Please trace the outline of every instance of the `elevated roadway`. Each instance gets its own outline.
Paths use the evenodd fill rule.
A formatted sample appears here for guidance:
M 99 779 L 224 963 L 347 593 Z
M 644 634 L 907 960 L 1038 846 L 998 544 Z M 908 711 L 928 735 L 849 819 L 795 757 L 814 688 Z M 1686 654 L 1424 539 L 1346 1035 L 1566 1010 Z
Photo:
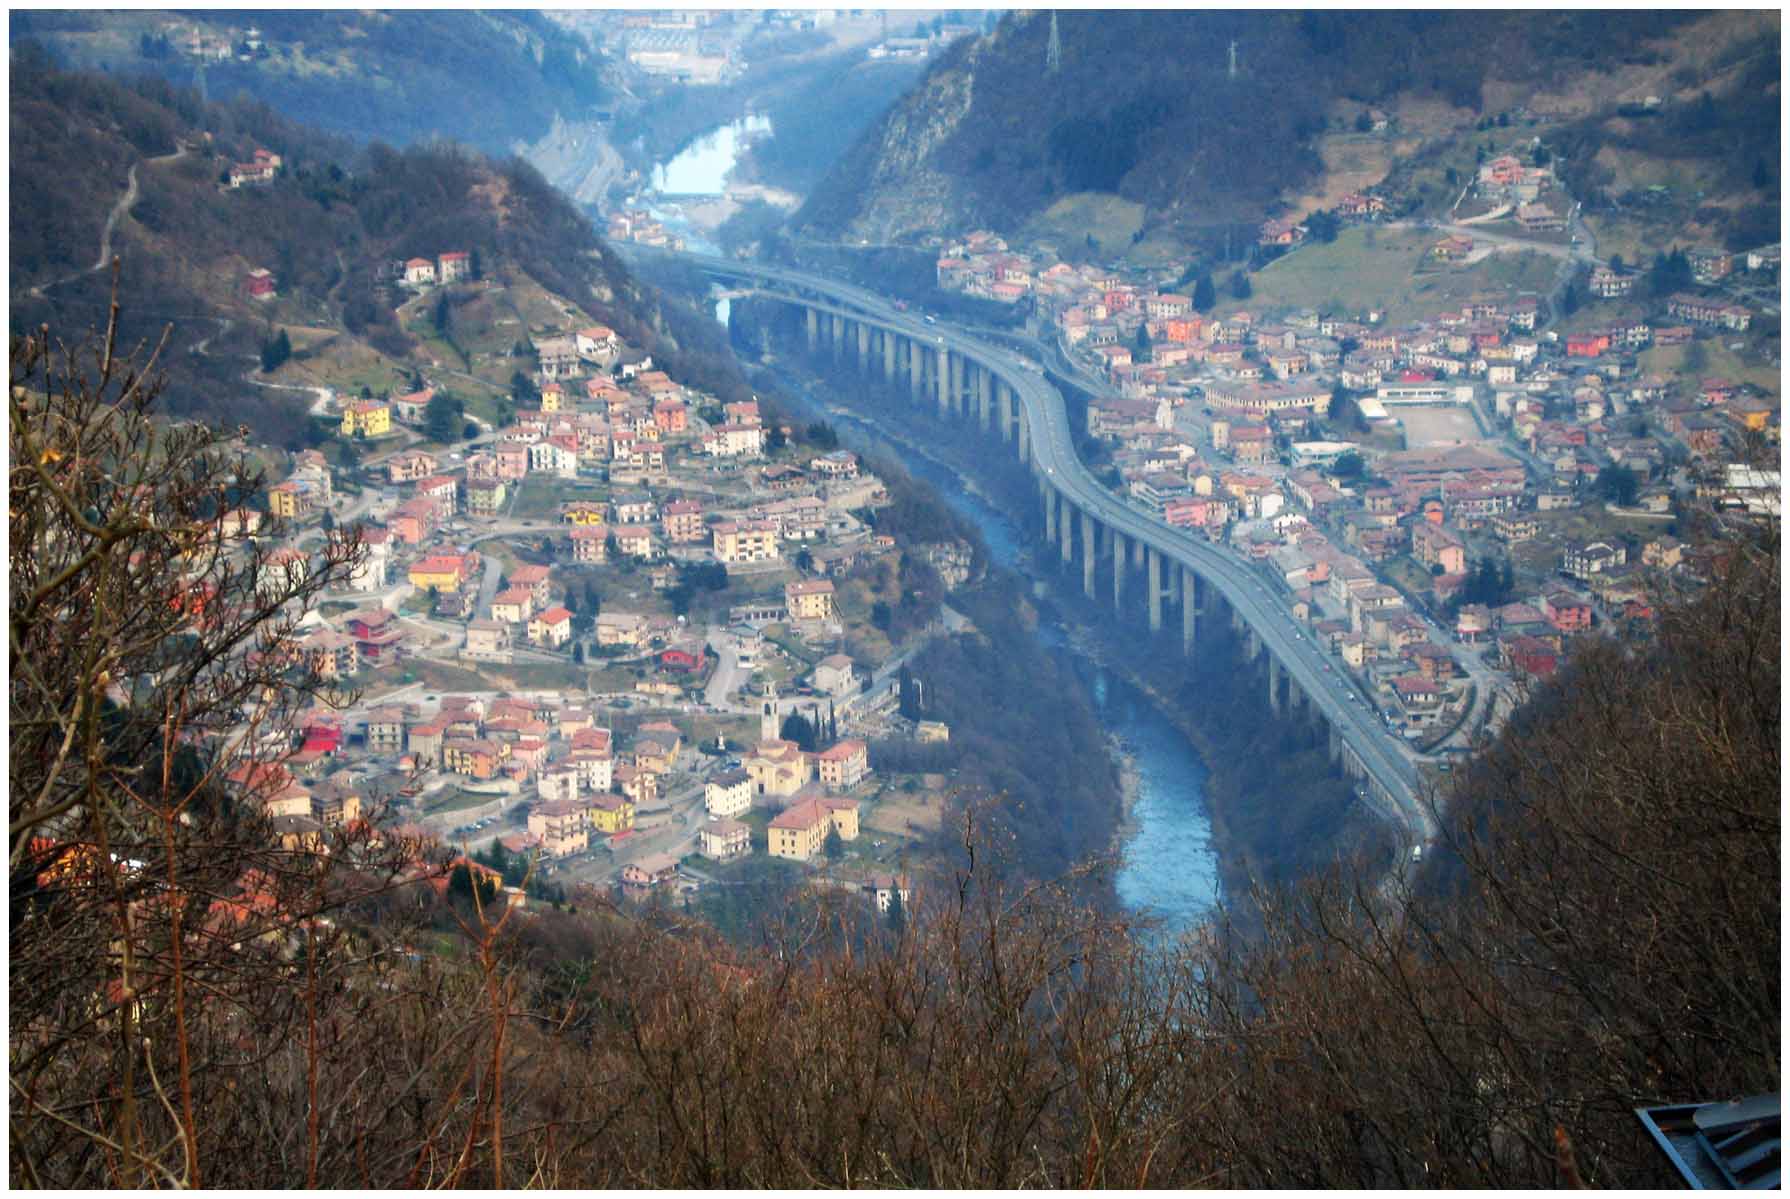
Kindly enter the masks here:
M 682 252 L 674 257 L 697 266 L 712 277 L 750 286 L 763 296 L 805 310 L 811 344 L 827 339 L 837 354 L 853 354 L 869 370 L 880 355 L 887 377 L 907 376 L 919 400 L 933 395 L 941 409 L 962 414 L 1013 445 L 1038 480 L 1050 541 L 1059 542 L 1065 563 L 1072 563 L 1078 523 L 1085 591 L 1092 597 L 1103 545 L 1111 568 L 1114 601 L 1121 606 L 1131 571 L 1143 566 L 1145 606 L 1152 631 L 1161 627 L 1163 598 L 1173 599 L 1179 581 L 1184 646 L 1192 647 L 1200 615 L 1212 616 L 1216 599 L 1246 633 L 1252 654 L 1266 657 L 1270 701 L 1279 712 L 1283 682 L 1289 704 L 1300 699 L 1329 726 L 1332 752 L 1368 783 L 1368 792 L 1381 812 L 1405 832 L 1408 844 L 1428 843 L 1434 835 L 1429 814 L 1418 798 L 1419 781 L 1414 759 L 1327 664 L 1323 653 L 1274 601 L 1246 559 L 1221 545 L 1164 523 L 1111 493 L 1087 471 L 1076 452 L 1062 396 L 1033 361 L 944 323 L 916 318 L 866 289 L 790 268 Z M 628 245 L 629 256 L 671 253 Z

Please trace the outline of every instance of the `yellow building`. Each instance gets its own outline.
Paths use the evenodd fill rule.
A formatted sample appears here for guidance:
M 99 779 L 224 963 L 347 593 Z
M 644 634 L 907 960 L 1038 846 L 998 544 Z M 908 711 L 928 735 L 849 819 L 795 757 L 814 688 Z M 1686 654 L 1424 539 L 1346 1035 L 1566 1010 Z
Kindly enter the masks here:
M 620 833 L 634 827 L 635 804 L 625 796 L 614 794 L 603 794 L 595 797 L 591 802 L 588 812 L 591 829 L 608 834 Z
M 391 431 L 391 415 L 389 405 L 378 401 L 364 400 L 350 403 L 343 411 L 341 434 L 345 437 L 352 437 L 358 433 L 368 437 L 375 437 L 387 434 Z
M 746 520 L 734 522 L 724 522 L 713 526 L 713 548 L 716 558 L 724 564 L 778 560 L 780 526 L 774 520 Z
M 557 413 L 562 410 L 564 401 L 564 391 L 562 386 L 555 382 L 551 382 L 541 389 L 540 398 L 540 410 L 545 413 Z
M 587 527 L 602 527 L 606 522 L 606 504 L 589 501 L 573 501 L 562 505 L 560 510 L 563 519 L 572 524 Z
M 421 592 L 433 587 L 439 592 L 457 592 L 466 578 L 466 562 L 460 555 L 434 555 L 412 565 L 408 573 L 408 581 Z
M 276 485 L 269 490 L 269 509 L 272 516 L 289 519 L 296 519 L 301 512 L 300 491 L 297 485 L 289 482 Z
M 814 798 L 795 805 L 781 813 L 770 823 L 768 831 L 768 848 L 770 855 L 800 861 L 807 861 L 823 848 L 828 832 L 836 829 L 843 841 L 855 840 L 859 833 L 857 807 L 855 801 Z
M 804 580 L 787 583 L 785 587 L 785 598 L 790 617 L 795 620 L 832 620 L 834 609 L 834 584 L 829 580 Z
M 811 777 L 811 760 L 793 742 L 774 740 L 761 743 L 743 762 L 751 782 L 753 794 L 781 797 L 793 796 Z
M 533 805 L 528 818 L 528 830 L 531 835 L 540 839 L 543 848 L 549 856 L 558 857 L 583 852 L 588 848 L 588 811 L 586 806 L 575 801 L 554 801 Z

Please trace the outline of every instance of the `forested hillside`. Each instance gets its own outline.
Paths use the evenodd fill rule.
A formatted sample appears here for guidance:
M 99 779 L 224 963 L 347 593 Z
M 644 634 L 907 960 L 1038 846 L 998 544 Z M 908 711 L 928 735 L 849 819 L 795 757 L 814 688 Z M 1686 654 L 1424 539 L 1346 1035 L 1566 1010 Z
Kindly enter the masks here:
M 536 12 L 451 10 L 219 10 L 172 12 L 12 12 L 10 20 L 13 45 L 32 38 L 47 46 L 67 65 L 125 75 L 151 73 L 180 86 L 203 84 L 210 96 L 226 100 L 244 94 L 272 105 L 289 118 L 361 141 L 383 140 L 399 145 L 446 136 L 499 157 L 546 134 L 556 115 L 582 116 L 613 95 L 608 62 L 577 35 Z M 192 39 L 229 49 L 222 58 L 193 54 Z
M 91 271 L 109 215 L 122 200 L 135 167 L 136 200 L 116 223 L 109 248 L 123 263 L 120 290 L 127 341 L 154 341 L 173 326 L 163 366 L 173 373 L 170 410 L 243 419 L 279 445 L 305 436 L 299 398 L 261 386 L 244 406 L 242 376 L 276 325 L 298 327 L 406 370 L 425 363 L 396 309 L 405 298 L 390 282 L 390 262 L 466 249 L 493 279 L 527 279 L 656 353 L 673 374 L 730 396 L 747 390 L 720 331 L 681 306 L 663 304 L 628 272 L 576 210 L 520 158 L 497 162 L 450 143 L 359 149 L 344 139 L 314 131 L 246 98 L 216 105 L 151 78 L 124 83 L 101 76 L 59 71 L 28 49 L 14 54 L 12 78 L 12 318 L 15 331 L 48 321 L 59 327 L 91 327 L 103 321 L 110 295 L 109 271 Z M 270 183 L 230 189 L 223 177 L 258 148 L 280 154 L 283 165 Z M 243 285 L 253 269 L 271 270 L 279 295 L 272 303 L 249 299 Z
M 1383 103 L 1398 94 L 1422 94 L 1476 110 L 1488 79 L 1544 81 L 1561 72 L 1600 71 L 1683 19 L 1681 14 L 1577 12 L 1538 20 L 1530 13 L 1058 11 L 1008 14 L 991 36 L 958 42 L 911 92 L 857 142 L 799 215 L 798 224 L 816 234 L 912 235 L 947 224 L 1011 230 L 1061 196 L 1084 191 L 1113 192 L 1146 205 L 1158 218 L 1191 227 L 1259 218 L 1278 196 L 1312 178 L 1321 167 L 1312 139 L 1326 128 L 1336 102 Z M 1053 15 L 1059 51 L 1054 65 L 1049 50 Z

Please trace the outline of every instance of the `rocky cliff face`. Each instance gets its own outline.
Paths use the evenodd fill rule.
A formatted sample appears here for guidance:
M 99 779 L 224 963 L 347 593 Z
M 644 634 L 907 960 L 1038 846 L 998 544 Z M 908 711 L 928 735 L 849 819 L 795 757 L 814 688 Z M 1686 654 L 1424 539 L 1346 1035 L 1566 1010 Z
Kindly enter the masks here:
M 975 39 L 966 52 L 927 75 L 915 89 L 894 106 L 851 152 L 850 159 L 871 164 L 870 174 L 864 180 L 863 205 L 849 227 L 852 235 L 880 242 L 894 241 L 916 230 L 941 228 L 973 205 L 974 189 L 939 164 L 939 151 L 972 113 L 977 67 L 984 57 L 998 48 L 995 39 Z

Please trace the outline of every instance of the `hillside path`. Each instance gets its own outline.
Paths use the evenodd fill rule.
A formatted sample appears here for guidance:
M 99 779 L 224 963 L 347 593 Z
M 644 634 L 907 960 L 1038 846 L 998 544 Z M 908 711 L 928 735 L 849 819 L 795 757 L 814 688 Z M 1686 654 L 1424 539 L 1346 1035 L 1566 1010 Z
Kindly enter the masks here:
M 38 285 L 30 289 L 30 295 L 41 299 L 46 290 L 105 269 L 112 257 L 112 240 L 118 224 L 128 213 L 138 199 L 139 193 L 137 171 L 142 162 L 153 163 L 175 161 L 185 156 L 188 148 L 184 142 L 179 142 L 175 151 L 170 154 L 142 160 L 131 165 L 127 174 L 127 187 L 110 212 L 103 227 L 96 261 L 89 267 L 48 283 Z

